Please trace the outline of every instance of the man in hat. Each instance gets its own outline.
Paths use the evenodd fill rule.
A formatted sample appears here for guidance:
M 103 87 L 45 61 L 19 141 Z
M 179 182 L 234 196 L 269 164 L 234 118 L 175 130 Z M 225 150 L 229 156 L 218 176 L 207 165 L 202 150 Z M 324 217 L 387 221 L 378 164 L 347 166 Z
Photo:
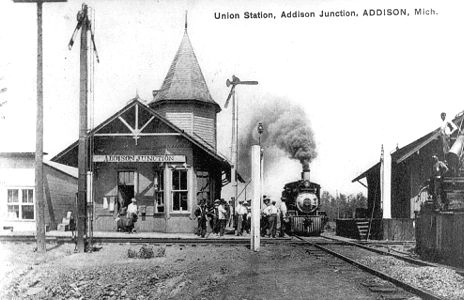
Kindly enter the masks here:
M 273 239 L 274 238 L 276 237 L 276 233 L 277 217 L 278 210 L 276 206 L 276 202 L 274 199 L 271 203 L 271 204 L 268 209 L 268 221 L 270 233 L 270 235 Z
M 136 199 L 134 198 L 132 198 L 130 203 L 127 208 L 127 218 L 131 218 L 133 215 L 137 215 L 138 211 L 138 208 L 136 204 Z
M 220 203 L 220 199 L 216 199 L 213 204 L 210 208 L 209 210 L 210 220 L 210 225 L 214 234 L 218 234 L 219 230 L 218 210 L 218 208 Z
M 206 199 L 201 199 L 199 205 L 195 212 L 195 216 L 197 217 L 198 223 L 198 235 L 204 238 L 206 234 L 206 226 L 207 216 Z
M 134 229 L 133 227 L 132 231 L 135 232 L 135 223 L 137 222 L 138 216 L 138 208 L 136 204 L 136 199 L 134 198 L 132 198 L 130 203 L 127 208 L 127 219 L 132 220 L 133 225 L 134 223 Z
M 227 220 L 227 213 L 226 206 L 226 202 L 223 198 L 218 207 L 218 212 L 219 226 L 219 230 L 220 236 L 223 236 L 224 234 L 226 224 Z
M 251 200 L 247 200 L 244 204 L 245 210 L 246 208 L 246 213 L 244 216 L 244 224 L 243 228 L 249 235 L 251 228 Z
M 280 237 L 284 237 L 285 233 L 287 230 L 288 221 L 289 221 L 287 214 L 287 207 L 285 202 L 285 198 L 281 198 L 281 202 L 279 212 L 280 210 L 280 221 L 281 225 L 280 230 Z
M 443 152 L 445 156 L 448 152 L 450 148 L 450 144 L 451 136 L 454 132 L 458 130 L 457 126 L 455 125 L 453 121 L 447 119 L 446 117 L 446 113 L 442 111 L 441 116 L 441 118 L 442 122 L 440 128 L 440 133 L 442 138 L 443 148 Z
M 261 236 L 263 237 L 267 235 L 268 235 L 269 224 L 268 220 L 269 221 L 268 217 L 269 215 L 269 211 L 270 199 L 265 196 L 263 197 L 264 207 L 261 212 Z
M 237 222 L 236 235 L 238 236 L 243 234 L 243 228 L 244 218 L 246 218 L 247 210 L 243 204 L 243 200 L 239 200 L 239 202 L 235 210 L 236 218 Z
M 447 205 L 446 200 L 446 194 L 444 194 L 442 187 L 443 175 L 447 173 L 449 169 L 444 162 L 440 161 L 436 155 L 433 155 L 432 158 L 433 159 L 432 180 L 433 191 L 435 203 L 435 208 L 438 210 L 443 208 L 443 204 L 446 208 Z

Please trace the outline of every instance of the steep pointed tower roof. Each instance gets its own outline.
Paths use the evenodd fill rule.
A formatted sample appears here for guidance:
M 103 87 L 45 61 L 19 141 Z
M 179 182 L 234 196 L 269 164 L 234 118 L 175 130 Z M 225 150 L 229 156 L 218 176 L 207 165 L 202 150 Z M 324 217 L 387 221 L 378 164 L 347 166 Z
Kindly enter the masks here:
M 154 98 L 150 105 L 157 105 L 157 104 L 182 101 L 197 101 L 211 104 L 215 106 L 217 112 L 221 110 L 220 107 L 212 98 L 192 47 L 187 31 L 187 27 L 186 26 L 181 43 L 176 54 L 160 90 L 154 92 Z

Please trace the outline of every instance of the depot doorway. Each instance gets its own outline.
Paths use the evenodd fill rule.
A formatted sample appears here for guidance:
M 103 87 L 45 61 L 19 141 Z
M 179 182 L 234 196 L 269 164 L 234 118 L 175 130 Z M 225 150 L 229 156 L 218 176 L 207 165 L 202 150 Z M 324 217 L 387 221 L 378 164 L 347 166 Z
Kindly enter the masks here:
M 135 193 L 135 183 L 134 185 L 135 179 L 134 181 L 135 172 L 133 171 L 119 171 L 118 174 L 118 193 L 119 211 L 123 208 L 127 207 L 131 202 L 131 199 L 134 197 Z

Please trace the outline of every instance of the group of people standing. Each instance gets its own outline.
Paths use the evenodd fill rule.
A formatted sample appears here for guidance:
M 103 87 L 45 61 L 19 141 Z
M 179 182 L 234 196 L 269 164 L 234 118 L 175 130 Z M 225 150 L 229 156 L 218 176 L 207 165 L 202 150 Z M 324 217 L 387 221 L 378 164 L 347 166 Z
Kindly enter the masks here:
M 195 212 L 198 222 L 198 229 L 197 234 L 202 237 L 206 237 L 207 227 L 207 223 L 209 222 L 212 233 L 223 237 L 227 225 L 231 226 L 233 221 L 236 236 L 241 236 L 246 233 L 249 234 L 251 227 L 251 200 L 245 201 L 239 200 L 235 208 L 232 205 L 232 201 L 229 203 L 222 199 L 217 199 L 209 206 L 204 198 L 200 202 Z M 261 212 L 261 236 L 276 237 L 278 220 L 280 220 L 280 236 L 283 236 L 288 221 L 287 216 L 287 210 L 284 202 L 278 207 L 276 207 L 276 201 L 272 201 L 264 195 L 264 207 Z
M 277 224 L 280 220 L 280 231 L 279 236 L 283 237 L 288 223 L 287 209 L 286 205 L 284 201 L 281 202 L 280 206 L 276 206 L 276 201 L 271 199 L 264 196 L 263 202 L 265 207 L 262 209 L 261 216 L 261 236 L 265 236 L 275 238 L 277 231 Z
M 227 223 L 230 218 L 231 214 L 231 208 L 230 204 L 223 199 L 216 199 L 213 204 L 208 206 L 205 199 L 200 201 L 200 202 L 195 212 L 198 222 L 198 230 L 197 234 L 201 236 L 205 238 L 207 226 L 208 219 L 213 233 L 222 236 L 224 235 L 225 230 Z

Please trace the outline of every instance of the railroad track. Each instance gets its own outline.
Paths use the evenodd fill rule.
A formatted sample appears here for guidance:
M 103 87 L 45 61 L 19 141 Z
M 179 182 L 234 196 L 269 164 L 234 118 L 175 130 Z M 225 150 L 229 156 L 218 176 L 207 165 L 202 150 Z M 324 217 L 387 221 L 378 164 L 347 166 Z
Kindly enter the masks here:
M 305 244 L 322 251 L 347 262 L 352 265 L 353 265 L 362 270 L 378 277 L 391 283 L 400 288 L 424 299 L 444 300 L 444 298 L 435 294 L 430 291 L 410 284 L 393 277 L 388 274 L 372 268 L 349 256 L 333 249 L 338 246 L 346 247 L 347 246 L 354 247 L 359 245 L 347 243 L 340 243 L 340 241 L 334 241 L 333 243 L 310 241 L 302 237 L 294 236 L 297 239 L 303 243 L 300 244 Z M 388 298 L 389 297 L 382 294 L 383 293 L 392 293 L 392 290 L 380 285 L 372 284 L 372 287 L 368 284 L 363 284 L 366 286 L 372 291 L 381 293 L 384 298 Z M 371 249 L 364 249 L 369 251 L 376 252 Z M 412 261 L 408 263 L 415 264 Z M 383 255 L 383 253 L 377 253 Z
M 370 251 L 383 255 L 390 256 L 394 257 L 412 264 L 421 266 L 438 267 L 445 267 L 450 269 L 454 271 L 464 277 L 464 269 L 449 266 L 430 262 L 425 261 L 418 259 L 412 257 L 408 254 L 400 252 L 394 250 L 384 250 L 377 248 L 371 246 L 379 246 L 384 247 L 390 245 L 398 245 L 406 243 L 398 242 L 389 243 L 387 242 L 372 242 L 368 243 L 364 242 L 361 243 L 357 242 L 346 241 L 342 241 L 338 239 L 325 236 L 320 236 L 320 237 L 334 242 L 337 244 L 343 244 L 355 246 Z M 406 242 L 407 245 L 411 242 Z
M 141 244 L 145 243 L 150 244 L 206 244 L 229 245 L 250 245 L 250 239 L 222 238 L 168 238 L 156 237 L 158 238 L 144 237 L 139 237 L 136 235 L 129 235 L 124 237 L 92 237 L 93 244 L 108 243 L 128 243 Z M 0 236 L 0 242 L 17 242 L 32 243 L 36 242 L 36 238 L 33 236 Z M 46 237 L 46 243 L 75 243 L 75 239 L 72 237 Z M 278 238 L 276 239 L 261 239 L 261 243 L 265 244 L 292 243 L 293 241 L 287 238 Z

